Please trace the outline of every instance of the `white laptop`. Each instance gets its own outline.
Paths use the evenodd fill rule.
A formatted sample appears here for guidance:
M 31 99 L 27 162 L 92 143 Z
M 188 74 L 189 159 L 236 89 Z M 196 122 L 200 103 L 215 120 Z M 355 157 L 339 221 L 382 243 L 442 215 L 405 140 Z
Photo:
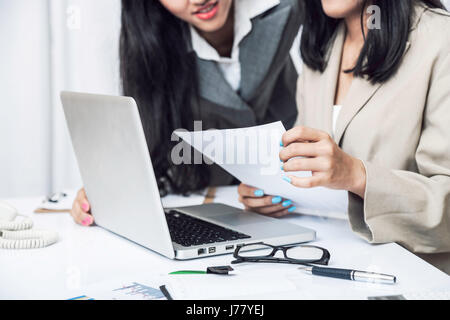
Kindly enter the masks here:
M 239 245 L 263 242 L 274 245 L 284 245 L 311 241 L 315 239 L 315 232 L 309 229 L 221 204 L 209 204 L 165 210 L 162 205 L 138 109 L 134 99 L 127 97 L 97 95 L 69 92 L 62 92 L 61 97 L 68 126 L 83 181 L 96 223 L 99 226 L 169 258 L 183 260 L 230 253 Z

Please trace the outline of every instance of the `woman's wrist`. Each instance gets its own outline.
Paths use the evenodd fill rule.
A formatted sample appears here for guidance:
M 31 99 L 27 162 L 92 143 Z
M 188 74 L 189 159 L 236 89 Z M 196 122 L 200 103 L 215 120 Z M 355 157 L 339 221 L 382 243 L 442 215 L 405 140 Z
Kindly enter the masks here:
M 355 157 L 353 160 L 352 181 L 351 188 L 347 191 L 349 191 L 357 195 L 363 199 L 364 199 L 365 195 L 366 187 L 366 170 L 362 160 L 356 159 Z

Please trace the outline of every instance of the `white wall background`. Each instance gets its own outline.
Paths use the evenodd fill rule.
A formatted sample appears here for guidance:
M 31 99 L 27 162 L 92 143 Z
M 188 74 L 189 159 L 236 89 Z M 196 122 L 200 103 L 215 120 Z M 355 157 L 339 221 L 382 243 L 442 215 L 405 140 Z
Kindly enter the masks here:
M 2 43 L 0 56 L 0 198 L 21 196 L 40 195 L 66 188 L 77 188 L 81 182 L 66 128 L 59 98 L 59 91 L 69 90 L 111 94 L 119 94 L 119 78 L 118 41 L 120 26 L 120 0 L 0 0 L 0 36 Z
M 50 171 L 50 164 L 47 156 L 50 152 L 50 131 L 47 127 L 50 122 L 50 61 L 49 57 L 50 47 L 50 39 L 47 26 L 48 18 L 47 7 L 45 1 L 9 0 L 0 0 L 0 36 L 2 43 L 0 54 L 0 183 L 0 197 L 38 192 L 47 188 L 48 178 Z
M 82 185 L 68 136 L 59 98 L 59 93 L 62 89 L 110 94 L 119 94 L 119 80 L 118 41 L 120 25 L 120 0 L 0 0 L 0 37 L 2 44 L 0 51 L 0 198 L 40 195 L 68 188 L 77 188 Z M 450 8 L 450 0 L 444 0 L 445 4 Z

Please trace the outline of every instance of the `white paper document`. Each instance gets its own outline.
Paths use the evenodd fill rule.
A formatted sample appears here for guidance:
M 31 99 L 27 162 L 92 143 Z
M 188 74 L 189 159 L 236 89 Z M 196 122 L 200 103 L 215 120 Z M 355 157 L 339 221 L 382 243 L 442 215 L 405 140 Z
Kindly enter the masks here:
M 77 190 L 65 190 L 62 192 L 56 193 L 50 196 L 43 198 L 40 203 L 37 207 L 38 210 L 59 211 L 70 211 L 71 208 L 77 194 Z
M 239 275 L 221 276 L 213 275 L 185 275 L 181 276 L 172 276 L 167 282 L 166 287 L 171 296 L 174 300 L 206 300 L 235 299 L 239 300 L 246 299 L 255 299 L 264 296 L 276 297 L 278 293 L 289 292 L 291 295 L 297 289 L 293 283 L 284 277 L 273 277 L 261 276 Z
M 238 129 L 197 131 L 193 132 L 179 131 L 174 132 L 189 145 L 202 153 L 204 157 L 203 161 L 209 164 L 214 162 L 243 183 L 262 190 L 268 195 L 280 196 L 293 201 L 298 213 L 336 218 L 347 219 L 348 193 L 344 191 L 340 191 L 324 188 L 300 189 L 283 180 L 286 175 L 281 169 L 281 163 L 279 157 L 281 139 L 286 130 L 281 122 L 276 122 L 267 125 Z M 312 172 L 292 172 L 288 174 L 303 177 L 311 176 Z M 178 159 L 178 160 L 197 164 L 201 159 L 186 159 Z M 184 154 L 191 154 L 187 150 Z
M 207 190 L 202 191 L 193 193 L 188 196 L 170 194 L 160 199 L 164 208 L 172 208 L 186 206 L 191 206 L 200 205 L 204 203 Z M 74 189 L 70 191 L 65 191 L 61 193 L 60 200 L 51 202 L 48 197 L 43 198 L 40 203 L 36 208 L 40 210 L 57 211 L 70 211 L 71 209 L 77 193 Z
M 164 208 L 172 208 L 188 206 L 193 206 L 200 205 L 204 203 L 206 194 L 206 190 L 203 190 L 205 191 L 190 194 L 189 196 L 186 196 L 170 194 L 162 198 L 161 197 L 162 204 Z

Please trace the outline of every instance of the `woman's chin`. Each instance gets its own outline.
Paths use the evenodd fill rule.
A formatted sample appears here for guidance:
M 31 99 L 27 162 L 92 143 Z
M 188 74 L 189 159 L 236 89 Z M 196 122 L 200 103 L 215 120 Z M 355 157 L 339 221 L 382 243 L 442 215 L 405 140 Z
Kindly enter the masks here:
M 322 0 L 322 7 L 325 14 L 329 17 L 335 19 L 341 19 L 346 18 L 355 14 L 360 15 L 363 8 L 363 2 L 359 1 L 351 0 L 342 0 L 338 1 L 330 0 Z
M 226 21 L 222 19 L 214 19 L 216 20 L 208 21 L 196 21 L 193 25 L 196 29 L 202 32 L 209 33 L 215 32 L 219 30 L 224 27 Z

